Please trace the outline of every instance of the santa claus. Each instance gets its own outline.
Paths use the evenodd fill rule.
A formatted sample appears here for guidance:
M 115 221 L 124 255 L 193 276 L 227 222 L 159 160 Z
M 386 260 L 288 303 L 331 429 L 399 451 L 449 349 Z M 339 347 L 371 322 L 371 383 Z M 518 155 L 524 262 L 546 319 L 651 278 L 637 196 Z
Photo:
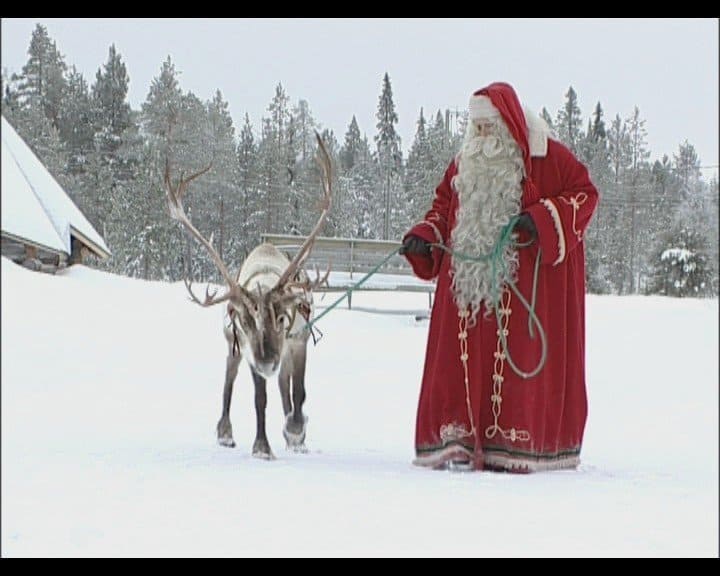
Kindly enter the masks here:
M 416 464 L 433 468 L 494 469 L 523 472 L 577 467 L 587 414 L 585 375 L 585 263 L 583 235 L 597 205 L 598 195 L 585 168 L 564 145 L 550 137 L 550 130 L 540 118 L 524 111 L 512 86 L 496 82 L 474 93 L 470 99 L 468 129 L 460 151 L 448 168 L 424 220 L 412 228 L 404 238 L 402 250 L 419 278 L 437 278 L 436 297 L 432 312 L 416 425 Z

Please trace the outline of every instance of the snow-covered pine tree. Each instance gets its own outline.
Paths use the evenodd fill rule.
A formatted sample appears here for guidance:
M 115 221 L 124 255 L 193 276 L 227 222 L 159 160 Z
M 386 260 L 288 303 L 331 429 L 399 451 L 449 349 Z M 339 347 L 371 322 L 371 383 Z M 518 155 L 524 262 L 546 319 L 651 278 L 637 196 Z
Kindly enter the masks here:
M 124 65 L 115 48 L 110 46 L 108 62 L 97 71 L 95 82 L 89 91 L 83 76 L 73 69 L 69 75 L 65 101 L 60 119 L 61 132 L 69 149 L 68 170 L 75 175 L 74 198 L 89 220 L 104 237 L 113 236 L 115 227 L 126 226 L 112 215 L 114 200 L 112 196 L 118 193 L 118 185 L 129 177 L 131 171 L 118 160 L 118 151 L 123 144 L 122 135 L 130 126 L 130 105 L 126 102 L 129 79 Z M 105 266 L 114 266 L 108 262 Z
M 711 179 L 708 185 L 709 212 L 709 216 L 711 223 L 711 227 L 708 235 L 710 239 L 710 261 L 711 277 L 710 296 L 718 297 L 720 290 L 720 222 L 719 191 L 717 175 L 715 174 Z
M 358 223 L 364 219 L 358 214 L 367 212 L 370 219 L 369 206 L 364 205 L 367 199 L 360 197 L 360 184 L 363 179 L 361 175 L 361 164 L 368 166 L 367 159 L 372 157 L 368 145 L 367 138 L 362 136 L 355 116 L 353 116 L 345 134 L 344 142 L 338 153 L 339 159 L 336 170 L 338 174 L 337 198 L 334 200 L 333 207 L 337 223 L 337 234 L 342 237 L 355 237 L 359 234 L 365 234 L 360 237 L 369 237 L 371 226 L 363 227 Z M 369 188 L 368 192 L 372 194 L 375 188 Z
M 258 184 L 258 150 L 249 116 L 246 112 L 237 147 L 239 204 L 236 212 L 231 213 L 238 218 L 233 227 L 238 232 L 231 240 L 231 252 L 239 263 L 244 256 L 254 245 L 259 240 L 264 220 L 264 209 L 265 203 L 260 194 L 260 188 Z
M 141 233 L 136 242 L 140 254 L 138 267 L 142 272 L 143 277 L 156 279 L 165 278 L 175 280 L 183 277 L 185 243 L 183 230 L 169 216 L 166 206 L 166 199 L 163 181 L 166 159 L 169 159 L 176 178 L 183 167 L 188 174 L 190 167 L 181 166 L 182 159 L 176 156 L 178 132 L 183 96 L 179 86 L 176 68 L 169 56 L 162 64 L 159 75 L 153 78 L 146 100 L 142 105 L 141 122 L 148 150 L 146 158 L 147 166 L 142 177 L 147 186 L 137 189 L 138 194 L 147 195 L 142 204 L 146 210 L 136 216 L 142 219 Z
M 49 37 L 47 29 L 38 23 L 32 34 L 28 54 L 29 58 L 18 78 L 18 93 L 21 103 L 26 107 L 40 106 L 44 115 L 48 118 L 55 129 L 59 129 L 59 119 L 67 85 L 65 77 L 66 67 L 64 58 L 57 48 L 56 43 Z
M 317 207 L 319 179 L 316 162 L 317 143 L 315 133 L 320 127 L 313 117 L 309 104 L 306 100 L 301 99 L 292 111 L 292 134 L 293 144 L 288 147 L 288 154 L 295 157 L 288 157 L 288 166 L 293 172 L 293 176 L 289 186 L 291 214 L 290 230 L 301 235 L 309 233 L 317 220 Z
M 648 175 L 648 180 L 651 191 L 650 196 L 649 211 L 646 232 L 655 242 L 665 235 L 672 228 L 676 213 L 683 199 L 680 189 L 681 189 L 680 181 L 675 172 L 672 163 L 666 154 L 661 159 L 653 162 Z M 655 251 L 656 246 L 652 246 L 651 252 Z
M 137 277 L 144 276 L 142 252 L 139 239 L 143 238 L 147 233 L 144 227 L 147 223 L 142 215 L 150 212 L 156 199 L 153 194 L 148 193 L 150 186 L 149 176 L 154 173 L 155 167 L 151 149 L 146 145 L 139 126 L 139 112 L 131 111 L 128 126 L 121 136 L 122 144 L 116 152 L 118 166 L 122 167 L 119 177 L 117 168 L 112 185 L 112 192 L 109 196 L 110 211 L 104 238 L 112 251 L 112 256 L 109 261 L 96 263 L 99 267 L 111 270 L 119 274 Z
M 639 108 L 635 105 L 632 116 L 626 122 L 628 130 L 630 161 L 627 177 L 626 186 L 631 235 L 630 240 L 630 267 L 631 275 L 628 279 L 628 283 L 631 288 L 631 293 L 638 293 L 647 279 L 650 254 L 652 248 L 651 239 L 648 234 L 643 234 L 643 229 L 651 217 L 651 208 L 655 200 L 651 196 L 651 190 L 649 174 L 650 168 L 648 161 L 650 153 L 647 147 L 647 132 L 645 128 L 645 121 L 640 118 Z
M 344 217 L 339 220 L 339 234 L 345 237 L 368 238 L 381 238 L 383 220 L 378 217 L 377 192 L 380 188 L 380 176 L 377 163 L 373 157 L 367 137 L 365 137 L 360 141 L 354 165 L 343 177 Z
M 377 120 L 377 132 L 375 136 L 376 154 L 382 189 L 380 214 L 382 218 L 382 238 L 386 239 L 397 236 L 401 232 L 395 213 L 396 204 L 395 199 L 401 184 L 401 170 L 402 166 L 401 141 L 395 127 L 398 122 L 398 118 L 395 108 L 389 74 L 385 73 L 383 80 L 382 92 L 379 98 L 376 116 Z
M 613 120 L 610 128 L 607 133 L 608 137 L 608 150 L 614 185 L 619 191 L 622 187 L 622 182 L 626 179 L 626 174 L 631 164 L 631 158 L 630 143 L 627 126 L 618 113 Z
M 654 269 L 647 287 L 649 293 L 678 297 L 699 297 L 712 295 L 713 276 L 707 253 L 708 243 L 702 232 L 694 226 L 687 223 L 684 218 L 680 217 L 673 228 L 661 237 L 661 241 L 653 256 Z
M 295 156 L 292 150 L 294 139 L 290 131 L 295 129 L 291 124 L 291 114 L 289 104 L 289 98 L 281 84 L 277 84 L 273 99 L 268 107 L 269 118 L 263 118 L 261 139 L 259 150 L 262 177 L 259 181 L 262 197 L 266 199 L 264 232 L 276 233 L 288 231 L 290 219 L 286 209 L 289 201 L 289 189 L 295 174 Z
M 261 217 L 259 229 L 261 234 L 277 232 L 274 226 L 277 219 L 272 217 L 272 189 L 277 186 L 276 181 L 276 168 L 277 162 L 274 137 L 270 118 L 262 118 L 261 134 L 257 149 L 257 177 L 256 181 L 257 189 L 257 199 L 262 202 L 259 208 L 259 213 Z
M 439 109 L 436 114 L 434 123 L 431 125 L 428 131 L 428 143 L 432 160 L 432 171 L 428 178 L 438 183 L 447 168 L 455 153 L 449 133 L 442 113 Z
M 28 59 L 19 75 L 15 74 L 11 77 L 4 100 L 10 112 L 14 127 L 48 169 L 63 186 L 67 186 L 70 182 L 65 176 L 65 148 L 58 130 L 60 112 L 67 87 L 65 76 L 66 64 L 55 43 L 48 35 L 46 28 L 38 24 L 32 33 L 28 53 Z
M 635 184 L 640 183 L 642 177 L 648 166 L 647 162 L 650 156 L 647 141 L 647 131 L 645 127 L 646 121 L 640 117 L 639 107 L 635 106 L 632 115 L 626 120 L 629 142 L 630 164 L 630 183 Z
M 618 113 L 613 120 L 607 133 L 608 137 L 608 151 L 611 170 L 612 186 L 605 191 L 605 197 L 600 199 L 600 203 L 606 207 L 607 227 L 616 230 L 605 249 L 609 262 L 609 270 L 607 276 L 613 284 L 613 294 L 625 294 L 631 292 L 631 285 L 628 281 L 630 274 L 629 243 L 632 235 L 629 218 L 630 208 L 627 197 L 625 184 L 631 161 L 630 144 L 626 124 Z
M 588 291 L 594 293 L 611 293 L 613 289 L 610 266 L 611 258 L 607 248 L 612 245 L 615 231 L 613 226 L 616 220 L 612 203 L 607 204 L 601 201 L 591 224 L 588 228 L 585 236 L 586 248 Z M 583 145 L 585 160 L 592 180 L 599 192 L 601 199 L 605 198 L 607 190 L 611 189 L 613 180 L 611 175 L 607 136 L 601 103 L 597 102 Z
M 182 96 L 182 92 L 179 87 L 178 74 L 170 56 L 162 64 L 159 75 L 153 78 L 146 100 L 142 105 L 142 120 L 143 126 L 150 139 L 161 142 L 166 149 L 168 145 L 168 134 L 171 126 L 177 122 L 180 111 Z
M 690 200 L 700 187 L 701 180 L 700 161 L 694 146 L 686 140 L 679 147 L 677 154 L 673 154 L 673 168 L 674 174 L 677 178 L 680 186 L 679 193 L 682 200 Z
M 14 116 L 19 108 L 20 107 L 19 96 L 17 86 L 18 82 L 17 75 L 11 76 L 6 68 L 3 66 L 1 75 L 2 81 L 2 98 L 1 103 L 3 116 L 14 124 L 16 123 Z
M 352 170 L 358 159 L 361 152 L 362 139 L 357 121 L 354 114 L 348 128 L 345 137 L 343 145 L 339 153 L 339 169 L 344 174 Z
M 71 174 L 79 174 L 85 171 L 88 157 L 94 147 L 96 110 L 92 101 L 87 83 L 83 76 L 73 65 L 67 74 L 67 88 L 63 105 L 58 119 L 59 125 L 59 134 L 65 145 L 67 153 L 67 171 Z
M 564 106 L 558 112 L 555 126 L 559 138 L 577 157 L 581 158 L 581 144 L 583 137 L 581 112 L 578 103 L 577 95 L 571 85 L 565 96 L 566 100 Z
M 182 95 L 178 122 L 171 136 L 172 156 L 176 164 L 176 178 L 182 171 L 187 175 L 211 166 L 209 171 L 189 185 L 184 204 L 185 208 L 193 223 L 207 239 L 212 238 L 216 249 L 218 244 L 217 201 L 214 196 L 210 178 L 218 178 L 214 163 L 213 137 L 208 119 L 208 106 L 191 91 Z M 216 268 L 207 251 L 187 231 L 183 229 L 185 242 L 184 262 L 190 262 L 190 273 L 192 278 L 203 281 L 215 279 Z M 181 271 L 170 260 L 167 265 L 173 277 Z
M 438 183 L 434 169 L 435 165 L 423 109 L 421 109 L 417 124 L 414 140 L 408 156 L 404 181 L 404 197 L 401 206 L 404 211 L 400 214 L 403 218 L 402 225 L 405 230 L 420 220 L 429 207 L 433 192 Z
M 686 141 L 679 148 L 678 154 L 674 155 L 669 183 L 676 191 L 674 199 L 680 203 L 673 213 L 672 223 L 662 231 L 651 257 L 651 279 L 647 292 L 675 296 L 717 296 L 718 215 L 717 210 L 717 190 L 713 196 L 712 189 L 701 180 L 700 161 L 693 146 Z M 670 201 L 666 204 L 671 207 L 674 203 Z
M 338 152 L 338 162 L 336 168 L 338 183 L 335 199 L 333 203 L 333 209 L 337 225 L 337 234 L 342 237 L 353 237 L 358 228 L 354 224 L 356 208 L 353 176 L 355 169 L 364 153 L 369 152 L 363 147 L 367 145 L 363 140 L 356 117 L 353 115 L 345 134 L 344 141 Z
M 211 154 L 212 169 L 202 177 L 206 192 L 205 199 L 209 213 L 209 229 L 214 236 L 215 247 L 228 266 L 239 265 L 240 259 L 237 227 L 240 222 L 240 214 L 242 210 L 240 188 L 238 184 L 239 168 L 236 157 L 235 130 L 228 108 L 228 104 L 224 99 L 220 90 L 216 90 L 213 99 L 206 105 Z M 209 262 L 208 276 L 220 281 L 219 273 L 213 263 Z
M 107 61 L 97 72 L 95 82 L 92 88 L 93 99 L 96 110 L 96 139 L 102 155 L 105 162 L 112 164 L 115 162 L 114 154 L 122 144 L 121 135 L 128 128 L 130 121 L 130 106 L 127 100 L 129 85 L 129 77 L 125 65 L 114 44 L 110 46 Z
M 590 143 L 590 157 L 588 160 L 589 170 L 595 182 L 600 182 L 603 186 L 607 185 L 612 181 L 609 156 L 607 131 L 604 119 L 603 120 L 604 112 L 600 102 L 597 102 L 595 109 L 593 113 L 590 128 L 588 132 L 588 139 Z
M 301 164 L 314 159 L 317 148 L 315 133 L 320 128 L 314 118 L 308 102 L 304 99 L 300 99 L 292 111 L 295 127 L 295 139 L 297 143 L 298 160 Z

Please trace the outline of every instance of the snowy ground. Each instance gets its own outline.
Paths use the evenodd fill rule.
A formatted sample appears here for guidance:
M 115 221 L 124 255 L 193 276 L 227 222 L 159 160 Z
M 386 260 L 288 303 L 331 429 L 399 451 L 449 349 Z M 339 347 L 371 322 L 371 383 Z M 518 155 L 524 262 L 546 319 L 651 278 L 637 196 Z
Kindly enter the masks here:
M 427 294 L 355 293 L 352 312 L 343 305 L 321 320 L 322 340 L 309 354 L 307 403 L 309 455 L 286 453 L 281 433 L 281 405 L 275 383 L 269 387 L 268 436 L 278 459 L 269 463 L 250 457 L 255 421 L 249 372 L 243 366 L 236 384 L 232 418 L 238 448 L 231 450 L 215 445 L 215 426 L 220 412 L 225 350 L 219 310 L 202 309 L 189 302 L 182 284 L 147 283 L 77 267 L 54 277 L 29 272 L 2 259 L 2 556 L 140 555 L 221 556 L 355 555 L 472 556 L 718 556 L 718 301 L 631 297 L 589 297 L 587 326 L 590 412 L 580 470 L 521 476 L 480 472 L 462 474 L 422 470 L 412 466 L 414 419 L 428 322 L 416 322 L 414 313 L 427 308 Z M 326 304 L 339 295 L 327 294 Z

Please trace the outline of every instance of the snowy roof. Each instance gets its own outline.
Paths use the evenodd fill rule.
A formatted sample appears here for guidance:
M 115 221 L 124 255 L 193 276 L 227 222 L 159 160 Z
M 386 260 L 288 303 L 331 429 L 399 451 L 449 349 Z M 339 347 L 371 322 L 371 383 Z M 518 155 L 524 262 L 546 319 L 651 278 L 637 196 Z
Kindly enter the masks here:
M 2 231 L 11 235 L 31 240 L 35 243 L 57 252 L 66 252 L 65 246 L 44 209 L 32 191 L 24 176 L 12 155 L 6 148 L 3 134 L 2 159 L 2 204 L 1 208 L 2 220 Z M 5 121 L 3 117 L 3 131 L 5 128 Z
M 2 116 L 2 207 L 2 232 L 25 239 L 53 250 L 71 254 L 71 237 L 75 236 L 99 256 L 106 258 L 110 256 L 110 251 L 101 237 L 54 178 L 6 119 Z

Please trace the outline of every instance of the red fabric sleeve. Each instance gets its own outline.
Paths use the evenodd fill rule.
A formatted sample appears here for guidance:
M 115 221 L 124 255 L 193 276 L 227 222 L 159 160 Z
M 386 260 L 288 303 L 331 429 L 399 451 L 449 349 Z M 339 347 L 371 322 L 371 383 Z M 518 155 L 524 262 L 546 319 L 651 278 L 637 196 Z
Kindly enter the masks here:
M 561 184 L 559 193 L 555 196 L 546 196 L 544 191 L 540 190 L 542 196 L 539 201 L 526 208 L 537 228 L 539 244 L 542 250 L 542 262 L 557 265 L 565 261 L 567 257 L 583 239 L 584 233 L 596 208 L 598 200 L 598 192 L 590 180 L 586 167 L 576 159 L 570 150 L 558 143 L 548 142 L 556 145 L 548 148 L 548 154 L 552 153 Z
M 449 210 L 453 193 L 451 181 L 458 171 L 454 160 L 448 167 L 442 180 L 436 189 L 431 209 L 427 213 L 423 221 L 417 224 L 404 235 L 403 242 L 409 235 L 414 235 L 434 244 L 440 243 L 447 245 L 448 233 L 448 224 Z M 417 254 L 404 254 L 415 274 L 421 279 L 428 280 L 435 278 L 439 272 L 443 257 L 445 253 L 442 249 L 433 246 L 430 257 Z

